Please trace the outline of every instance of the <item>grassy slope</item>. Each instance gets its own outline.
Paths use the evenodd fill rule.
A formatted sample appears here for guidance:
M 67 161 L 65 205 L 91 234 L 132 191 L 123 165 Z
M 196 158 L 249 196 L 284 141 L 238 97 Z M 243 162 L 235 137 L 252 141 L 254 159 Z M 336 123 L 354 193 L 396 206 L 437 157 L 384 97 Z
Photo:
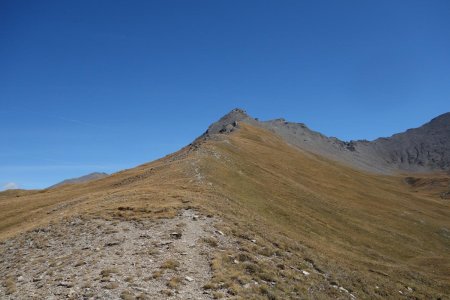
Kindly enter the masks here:
M 178 208 L 189 205 L 189 203 L 182 203 L 194 198 L 202 192 L 202 188 L 191 184 L 188 174 L 191 159 L 185 157 L 189 149 L 183 149 L 178 152 L 156 161 L 131 169 L 123 171 L 102 179 L 86 183 L 65 185 L 57 188 L 26 193 L 13 194 L 9 191 L 0 193 L 0 240 L 31 229 L 74 215 L 139 218 L 144 217 L 162 217 L 174 215 Z M 119 207 L 128 209 L 118 209 Z
M 228 141 L 206 144 L 214 154 L 203 160 L 203 168 L 216 190 L 217 197 L 228 198 L 225 206 L 221 201 L 215 207 L 241 227 L 257 233 L 264 239 L 270 241 L 283 234 L 288 248 L 294 249 L 297 241 L 305 251 L 297 259 L 300 264 L 302 259 L 313 260 L 326 274 L 330 274 L 347 288 L 367 297 L 399 296 L 398 291 L 410 287 L 416 290 L 415 295 L 439 295 L 449 293 L 450 271 L 450 233 L 450 204 L 438 198 L 415 192 L 404 182 L 404 176 L 395 177 L 377 176 L 363 173 L 299 150 L 284 143 L 281 139 L 267 131 L 244 125 L 238 133 L 230 136 Z M 376 288 L 383 285 L 383 292 Z
M 243 124 L 241 130 L 230 135 L 204 142 L 195 150 L 187 148 L 160 160 L 118 173 L 97 181 L 15 196 L 0 196 L 0 239 L 76 214 L 133 219 L 173 216 L 180 207 L 194 206 L 206 213 L 220 214 L 222 218 L 221 230 L 236 237 L 236 249 L 218 253 L 212 264 L 215 276 L 209 288 L 218 290 L 227 287 L 230 293 L 246 298 L 303 297 L 323 298 L 349 297 L 331 285 L 342 286 L 360 298 L 374 298 L 399 297 L 399 291 L 419 297 L 438 297 L 450 293 L 450 232 L 450 204 L 437 197 L 428 188 L 425 192 L 405 184 L 403 176 L 387 177 L 365 174 L 291 147 L 270 132 Z M 308 270 L 311 274 L 305 277 L 299 270 Z M 413 288 L 413 292 L 408 292 L 407 287 Z

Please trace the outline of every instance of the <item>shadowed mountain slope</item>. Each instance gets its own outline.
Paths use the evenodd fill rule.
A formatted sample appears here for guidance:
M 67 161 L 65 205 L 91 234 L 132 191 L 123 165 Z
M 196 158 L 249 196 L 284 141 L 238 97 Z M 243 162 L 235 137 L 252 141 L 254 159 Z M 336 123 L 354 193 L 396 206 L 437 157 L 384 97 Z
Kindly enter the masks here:
M 398 166 L 400 170 L 411 171 L 423 171 L 450 170 L 450 113 L 446 113 L 435 118 L 421 127 L 407 130 L 406 132 L 394 135 L 389 138 L 380 138 L 372 142 L 373 147 L 380 157 L 384 158 L 388 164 L 392 164 Z M 358 142 L 354 148 L 358 151 Z
M 167 259 L 172 253 L 182 267 L 173 269 L 182 274 L 198 274 L 191 263 L 185 248 L 176 253 L 183 243 L 184 234 L 191 238 L 192 247 L 208 246 L 205 260 L 211 273 L 201 275 L 207 281 L 202 290 L 189 290 L 196 298 L 209 299 L 220 297 L 250 299 L 328 299 L 445 298 L 450 292 L 450 202 L 441 196 L 446 190 L 449 176 L 444 173 L 401 175 L 382 175 L 378 172 L 365 172 L 344 160 L 335 159 L 289 140 L 278 132 L 292 131 L 298 141 L 300 124 L 291 125 L 280 120 L 260 122 L 248 116 L 241 110 L 235 110 L 209 127 L 208 131 L 190 145 L 161 159 L 90 182 L 64 186 L 11 197 L 0 197 L 0 253 L 9 260 L 0 261 L 0 273 L 6 274 L 0 296 L 14 299 L 17 295 L 10 286 L 16 285 L 19 291 L 43 281 L 48 286 L 58 285 L 58 274 L 77 274 L 77 278 L 87 276 L 90 267 L 81 268 L 74 262 L 64 262 L 62 267 L 45 256 L 41 263 L 48 270 L 43 278 L 36 281 L 21 274 L 20 270 L 33 270 L 35 261 L 20 261 L 10 264 L 15 248 L 25 244 L 27 253 L 35 253 L 47 245 L 65 244 L 64 253 L 73 257 L 83 250 L 104 266 L 111 255 L 120 255 L 117 261 L 130 262 L 146 270 L 161 267 L 156 275 L 145 278 L 145 273 L 118 270 L 115 279 L 122 283 L 107 293 L 112 297 L 119 297 L 123 292 L 146 296 L 146 285 L 161 288 L 161 299 L 168 298 L 169 291 L 174 298 L 182 298 L 192 281 L 174 278 L 161 259 Z M 130 229 L 129 239 L 110 228 L 121 240 L 106 241 L 95 251 L 79 249 L 62 240 L 63 232 L 84 236 L 72 226 L 74 218 L 81 218 L 88 228 L 95 228 L 96 220 L 105 220 L 110 227 L 117 226 Z M 134 232 L 134 226 L 142 231 L 147 221 L 156 222 L 159 236 L 166 219 L 174 220 L 175 216 L 184 222 L 167 228 L 167 239 L 174 230 L 187 229 L 173 248 L 157 243 L 145 246 L 156 248 L 150 253 L 137 248 L 146 235 Z M 182 211 L 196 211 L 201 222 L 212 216 L 216 230 L 189 230 L 195 227 Z M 54 292 L 66 291 L 63 285 L 54 290 L 38 288 L 29 292 L 49 297 Z M 304 135 L 326 144 L 331 140 L 313 132 L 304 127 Z M 92 277 L 91 289 L 105 293 L 105 282 Z M 75 294 L 89 296 L 89 288 L 72 283 Z M 29 232 L 51 232 L 58 231 L 42 240 Z M 135 282 L 123 284 L 132 272 Z M 435 123 L 425 131 L 440 131 Z M 352 146 L 336 140 L 344 148 Z M 109 247 L 119 247 L 112 253 Z

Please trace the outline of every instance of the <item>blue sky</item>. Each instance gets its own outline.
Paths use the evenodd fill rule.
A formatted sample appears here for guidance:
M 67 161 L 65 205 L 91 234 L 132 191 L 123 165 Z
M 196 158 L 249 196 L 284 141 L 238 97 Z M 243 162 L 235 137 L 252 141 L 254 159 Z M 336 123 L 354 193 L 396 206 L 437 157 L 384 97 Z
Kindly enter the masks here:
M 450 110 L 450 1 L 262 1 L 184 1 L 2 1 L 0 7 L 0 187 L 43 188 L 61 180 L 97 171 L 111 172 L 141 164 L 177 150 L 202 133 L 208 125 L 235 107 L 240 107 L 259 119 L 283 118 L 305 123 L 312 129 L 343 139 L 372 139 L 419 126 L 434 117 Z

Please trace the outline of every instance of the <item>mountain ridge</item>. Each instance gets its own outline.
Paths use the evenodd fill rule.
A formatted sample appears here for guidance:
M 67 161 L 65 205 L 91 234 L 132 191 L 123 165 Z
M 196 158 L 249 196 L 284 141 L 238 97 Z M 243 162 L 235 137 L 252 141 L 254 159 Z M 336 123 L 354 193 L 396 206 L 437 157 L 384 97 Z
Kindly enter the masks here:
M 229 133 L 239 128 L 239 122 L 243 122 L 269 130 L 279 135 L 287 142 L 299 148 L 366 171 L 384 174 L 391 174 L 397 172 L 415 172 L 448 171 L 450 167 L 450 113 L 441 114 L 430 121 L 417 128 L 412 128 L 400 133 L 387 137 L 378 138 L 372 141 L 358 140 L 344 141 L 334 137 L 330 137 L 310 129 L 303 123 L 288 122 L 282 118 L 264 121 L 260 121 L 250 116 L 243 109 L 235 108 L 218 121 L 209 126 L 205 134 Z
M 48 189 L 52 189 L 58 187 L 69 184 L 75 184 L 82 183 L 94 180 L 103 178 L 108 176 L 110 175 L 104 172 L 94 172 L 89 174 L 74 178 L 67 179 L 48 187 Z

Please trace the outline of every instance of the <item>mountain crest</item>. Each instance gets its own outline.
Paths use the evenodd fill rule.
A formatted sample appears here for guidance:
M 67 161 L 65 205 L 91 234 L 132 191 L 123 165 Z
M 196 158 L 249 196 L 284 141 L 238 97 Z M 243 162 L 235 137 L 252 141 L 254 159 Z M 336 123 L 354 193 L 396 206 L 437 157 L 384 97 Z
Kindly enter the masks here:
M 82 183 L 94 180 L 103 178 L 109 176 L 107 173 L 101 172 L 94 172 L 80 177 L 69 179 L 67 179 L 54 185 L 49 187 L 49 189 L 55 188 L 63 185 L 72 184 Z
M 437 124 L 441 126 L 446 126 L 446 127 L 450 126 L 450 112 L 448 112 L 443 114 L 442 114 L 432 119 L 429 123 L 432 124 Z
M 235 108 L 216 122 L 210 125 L 208 129 L 205 134 L 208 135 L 213 134 L 224 133 L 228 133 L 234 131 L 238 126 L 239 122 L 244 121 L 254 120 L 243 110 L 239 108 Z

